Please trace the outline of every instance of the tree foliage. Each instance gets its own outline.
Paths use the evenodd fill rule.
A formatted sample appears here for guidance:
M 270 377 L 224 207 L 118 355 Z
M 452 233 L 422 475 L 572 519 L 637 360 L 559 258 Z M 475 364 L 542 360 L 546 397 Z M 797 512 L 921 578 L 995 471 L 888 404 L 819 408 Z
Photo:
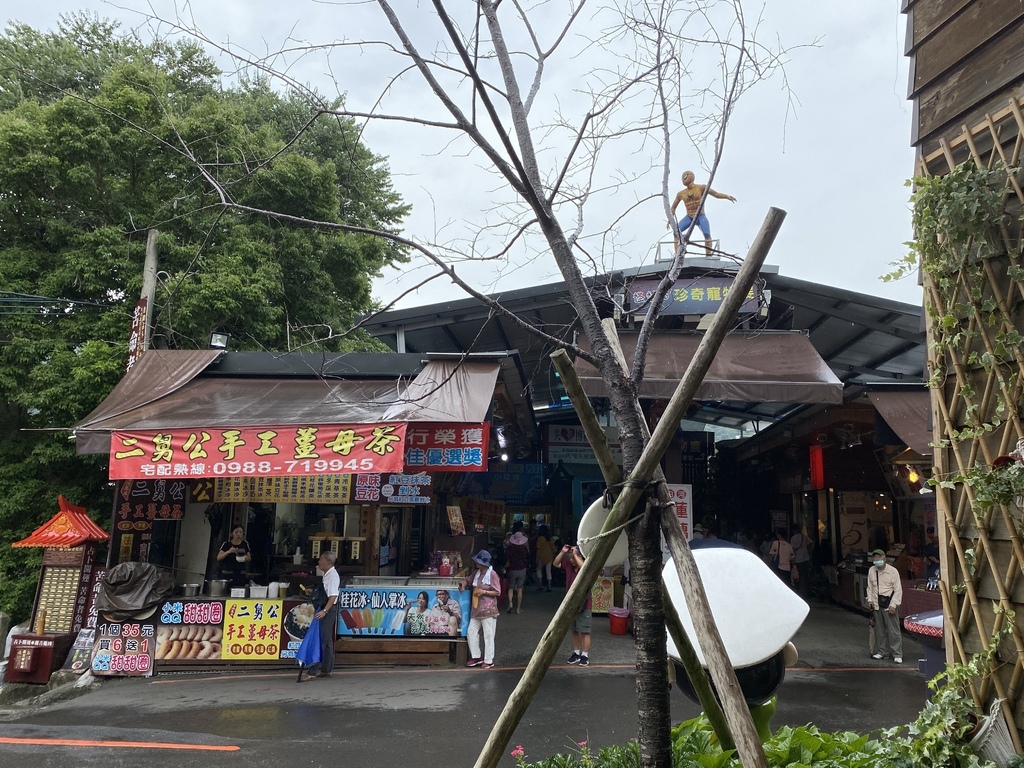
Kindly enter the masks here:
M 254 79 L 226 88 L 213 61 L 195 42 L 144 41 L 105 21 L 83 15 L 63 18 L 56 32 L 43 33 L 23 25 L 11 25 L 0 38 L 0 253 L 0 532 L 5 542 L 21 538 L 55 512 L 58 492 L 89 508 L 101 522 L 109 518 L 110 498 L 101 461 L 76 458 L 65 432 L 25 431 L 67 428 L 95 407 L 123 374 L 132 308 L 140 292 L 147 231 L 159 229 L 159 280 L 154 306 L 154 343 L 169 348 L 204 348 L 212 330 L 231 333 L 233 348 L 281 350 L 300 346 L 335 351 L 373 346 L 369 339 L 342 333 L 371 305 L 370 281 L 385 266 L 406 260 L 403 248 L 391 241 L 224 210 L 211 178 L 236 201 L 326 223 L 342 222 L 396 233 L 408 210 L 391 184 L 386 162 L 360 142 L 357 125 Z M 36 576 L 34 554 L 0 547 L 0 608 L 22 618 L 28 611 Z

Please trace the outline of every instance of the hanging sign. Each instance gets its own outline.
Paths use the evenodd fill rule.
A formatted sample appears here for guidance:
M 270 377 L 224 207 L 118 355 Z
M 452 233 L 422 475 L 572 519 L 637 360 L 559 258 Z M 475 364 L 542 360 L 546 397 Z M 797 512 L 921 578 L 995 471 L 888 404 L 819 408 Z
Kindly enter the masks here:
M 409 424 L 405 448 L 405 464 L 407 472 L 437 471 L 458 472 L 481 472 L 487 469 L 487 450 L 489 443 L 490 422 L 476 423 Z
M 114 479 L 161 477 L 238 477 L 343 474 L 366 472 L 401 472 L 405 449 L 406 423 L 396 422 L 387 424 L 323 425 L 306 426 L 191 429 L 176 429 L 160 431 L 114 432 L 111 438 L 109 478 Z

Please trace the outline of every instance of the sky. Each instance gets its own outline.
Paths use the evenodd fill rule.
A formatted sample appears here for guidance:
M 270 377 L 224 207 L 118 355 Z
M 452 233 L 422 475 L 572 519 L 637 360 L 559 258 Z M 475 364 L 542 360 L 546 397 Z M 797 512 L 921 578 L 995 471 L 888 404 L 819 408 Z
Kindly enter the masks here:
M 782 275 L 918 305 L 922 294 L 912 277 L 888 284 L 879 279 L 905 252 L 911 233 L 907 180 L 913 173 L 914 152 L 910 145 L 911 104 L 906 100 L 908 63 L 903 55 L 905 20 L 891 3 L 825 3 L 820 0 L 768 0 L 744 5 L 749 25 L 759 16 L 759 38 L 788 48 L 784 76 L 777 75 L 744 94 L 734 111 L 713 188 L 736 197 L 738 202 L 709 199 L 706 211 L 722 250 L 744 256 L 770 207 L 787 210 L 787 218 L 766 262 Z M 188 18 L 213 42 L 261 55 L 296 46 L 358 40 L 395 40 L 376 3 L 312 0 L 197 0 L 188 5 L 167 0 L 80 0 L 7 0 L 2 15 L 42 30 L 54 29 L 61 13 L 89 10 L 149 35 L 148 13 L 163 19 Z M 482 157 L 441 132 L 401 122 L 367 124 L 363 138 L 373 152 L 387 157 L 396 188 L 413 207 L 404 232 L 417 241 L 461 245 L 471 241 L 482 225 L 501 223 L 510 205 L 509 190 L 481 169 Z M 605 194 L 595 194 L 586 214 L 583 244 L 597 272 L 649 264 L 668 238 L 661 199 L 642 200 L 661 191 L 661 170 L 641 167 L 649 146 L 628 143 L 606 153 L 596 167 L 594 185 Z M 291 77 L 330 96 L 345 93 L 348 108 L 368 111 L 383 92 L 386 107 L 419 116 L 440 116 L 432 95 L 414 78 L 386 87 L 398 61 L 377 46 L 348 47 L 324 56 L 316 52 L 273 59 Z M 582 82 L 600 68 L 615 65 L 607 53 L 597 60 L 582 34 L 564 43 L 568 56 L 550 63 L 536 112 L 538 124 L 557 109 L 572 119 L 582 111 Z M 541 252 L 513 249 L 513 263 L 497 269 L 494 262 L 459 264 L 457 271 L 487 293 L 560 281 L 552 260 Z M 416 261 L 375 281 L 375 297 L 411 307 L 465 296 L 444 279 L 412 290 L 433 271 Z M 708 147 L 673 140 L 670 194 L 677 189 L 683 170 L 693 170 L 700 184 L 708 178 Z M 554 167 L 566 144 L 553 133 L 541 159 Z M 436 33 L 428 23 L 414 25 L 418 43 L 427 48 Z M 499 242 L 492 233 L 474 240 L 480 252 L 493 253 Z M 426 0 L 399 0 L 393 7 L 421 13 Z M 584 18 L 579 32 L 590 34 L 600 26 L 601 19 Z M 619 223 L 614 238 L 596 236 L 609 220 Z M 539 10 L 553 14 L 567 3 L 556 0 Z M 615 187 L 614 180 L 635 176 L 631 184 Z M 702 52 L 693 53 L 696 71 Z

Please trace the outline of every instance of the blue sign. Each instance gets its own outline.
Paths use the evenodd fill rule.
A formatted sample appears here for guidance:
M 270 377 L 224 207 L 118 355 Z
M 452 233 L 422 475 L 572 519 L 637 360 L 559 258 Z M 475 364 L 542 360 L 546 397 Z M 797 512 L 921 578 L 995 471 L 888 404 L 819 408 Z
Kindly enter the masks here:
M 694 315 L 715 314 L 732 288 L 733 279 L 727 278 L 703 277 L 699 278 L 678 280 L 665 296 L 661 311 L 661 315 Z M 630 312 L 639 315 L 646 315 L 649 308 L 648 303 L 660 283 L 656 280 L 636 280 L 630 285 L 628 293 Z M 750 289 L 739 311 L 748 314 L 757 312 L 760 300 L 760 287 L 756 286 Z
M 467 636 L 470 616 L 470 591 L 440 586 L 436 587 L 349 587 L 340 590 L 337 603 L 339 607 L 338 635 L 351 636 L 382 636 L 389 635 L 449 637 Z

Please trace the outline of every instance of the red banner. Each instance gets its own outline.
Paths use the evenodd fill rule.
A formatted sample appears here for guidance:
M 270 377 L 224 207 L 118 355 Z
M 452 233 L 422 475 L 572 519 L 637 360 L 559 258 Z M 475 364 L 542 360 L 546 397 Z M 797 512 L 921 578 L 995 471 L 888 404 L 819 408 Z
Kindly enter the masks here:
M 406 444 L 405 468 L 407 472 L 437 471 L 458 472 L 487 471 L 490 422 L 477 423 L 462 423 L 410 424 Z
M 389 424 L 374 424 L 198 429 L 177 429 L 158 432 L 114 432 L 111 439 L 109 479 L 289 476 L 386 472 L 402 472 L 406 438 L 406 423 L 397 422 Z

